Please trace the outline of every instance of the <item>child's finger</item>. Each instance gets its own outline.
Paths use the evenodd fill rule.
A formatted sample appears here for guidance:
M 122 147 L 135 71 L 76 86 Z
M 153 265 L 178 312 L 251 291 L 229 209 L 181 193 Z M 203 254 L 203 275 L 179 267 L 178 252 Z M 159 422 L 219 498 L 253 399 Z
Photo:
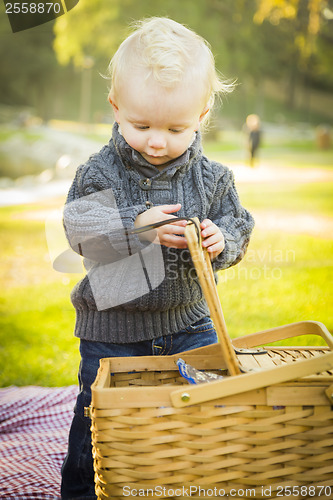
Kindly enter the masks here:
M 223 251 L 224 247 L 224 242 L 222 241 L 220 241 L 216 243 L 207 247 L 208 252 L 213 253 L 219 252 L 217 253 L 219 253 Z
M 213 225 L 207 227 L 203 230 L 202 230 L 201 234 L 202 238 L 206 238 L 217 233 L 217 229 L 215 225 L 211 224 Z
M 201 230 L 202 228 L 201 234 L 202 238 L 207 238 L 205 237 L 209 236 L 218 231 L 218 229 L 216 225 L 209 219 L 205 219 L 201 224 Z
M 203 246 L 207 248 L 222 241 L 222 239 L 221 234 L 217 233 L 215 233 L 206 238 L 205 239 L 202 243 Z
M 176 223 L 171 223 L 164 226 L 161 226 L 160 230 L 162 231 L 160 232 L 164 232 L 172 234 L 184 234 L 185 232 L 186 225 L 184 225 L 180 223 L 174 222 Z
M 179 202 L 178 204 L 164 205 L 162 205 L 158 206 L 159 210 L 164 213 L 167 214 L 169 214 L 180 211 L 181 205 Z
M 163 235 L 159 235 L 155 242 L 167 247 L 177 248 L 182 249 L 187 248 L 187 242 L 185 238 L 184 237 L 173 234 L 161 234 Z
M 209 219 L 204 219 L 201 223 L 200 225 L 201 229 L 205 229 L 205 228 L 210 226 L 214 223 Z
M 224 241 L 219 241 L 219 242 L 208 247 L 207 250 L 211 260 L 213 260 L 221 254 L 224 249 Z

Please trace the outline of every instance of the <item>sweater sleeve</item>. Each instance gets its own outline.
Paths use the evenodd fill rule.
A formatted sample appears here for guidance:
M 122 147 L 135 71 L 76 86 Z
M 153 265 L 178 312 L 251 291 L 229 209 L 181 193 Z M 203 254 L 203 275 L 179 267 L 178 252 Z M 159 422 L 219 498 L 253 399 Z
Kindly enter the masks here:
M 68 194 L 63 214 L 63 222 L 67 238 L 72 249 L 86 258 L 103 264 L 116 261 L 142 250 L 146 245 L 140 241 L 137 235 L 130 234 L 130 230 L 134 228 L 134 223 L 138 214 L 146 210 L 144 205 L 129 206 L 121 205 L 117 195 L 120 191 L 116 189 L 117 182 L 112 183 L 102 175 L 100 169 L 93 164 L 79 167 Z
M 213 267 L 214 271 L 230 267 L 238 263 L 244 256 L 246 252 L 254 225 L 254 220 L 250 213 L 241 205 L 235 185 L 233 172 L 225 168 L 224 172 L 218 181 L 212 204 L 208 216 L 220 229 L 225 239 L 225 248 L 213 262 Z

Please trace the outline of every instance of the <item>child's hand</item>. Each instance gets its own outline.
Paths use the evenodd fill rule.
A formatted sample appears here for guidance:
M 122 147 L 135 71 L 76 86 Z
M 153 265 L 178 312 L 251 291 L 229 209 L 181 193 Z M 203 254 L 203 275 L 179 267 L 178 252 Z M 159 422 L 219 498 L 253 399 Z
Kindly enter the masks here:
M 139 238 L 142 240 L 147 240 L 157 244 L 180 249 L 187 248 L 187 243 L 185 237 L 180 235 L 184 235 L 185 228 L 187 221 L 178 221 L 174 223 L 167 224 L 156 229 L 139 234 Z M 177 216 L 171 214 L 180 210 L 182 204 L 177 204 L 173 205 L 163 205 L 155 206 L 144 212 L 138 215 L 133 226 L 136 228 L 147 225 L 152 224 L 168 219 L 171 220 Z
M 205 219 L 205 220 L 201 222 L 201 236 L 203 241 L 202 244 L 203 247 L 207 248 L 211 260 L 217 257 L 223 250 L 225 246 L 224 237 L 220 229 L 209 219 Z

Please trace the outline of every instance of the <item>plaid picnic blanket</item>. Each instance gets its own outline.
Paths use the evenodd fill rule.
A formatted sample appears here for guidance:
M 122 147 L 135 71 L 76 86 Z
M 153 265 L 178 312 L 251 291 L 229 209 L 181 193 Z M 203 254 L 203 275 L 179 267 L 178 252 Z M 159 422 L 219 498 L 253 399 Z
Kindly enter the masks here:
M 12 387 L 0 389 L 0 499 L 12 500 L 49 499 L 55 500 L 60 498 L 60 469 L 66 453 L 68 434 L 73 414 L 73 408 L 78 390 L 77 386 L 71 386 L 59 388 L 51 388 L 31 386 L 23 387 Z

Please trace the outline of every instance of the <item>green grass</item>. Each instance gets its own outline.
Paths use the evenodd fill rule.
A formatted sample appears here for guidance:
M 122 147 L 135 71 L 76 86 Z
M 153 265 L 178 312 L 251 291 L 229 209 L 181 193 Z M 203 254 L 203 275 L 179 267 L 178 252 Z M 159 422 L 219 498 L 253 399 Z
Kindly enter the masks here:
M 319 321 L 325 324 L 329 330 L 333 332 L 333 319 L 330 304 L 332 300 L 331 284 L 333 277 L 332 257 L 333 253 L 333 240 L 322 239 L 304 235 L 293 235 L 269 231 L 255 230 L 247 254 L 242 262 L 236 266 L 220 273 L 220 281 L 218 287 L 230 336 L 235 337 L 295 322 L 310 320 Z M 320 343 L 318 337 L 304 337 L 283 343 L 295 345 L 316 345 Z
M 48 211 L 62 206 L 63 198 L 26 206 L 0 208 L 0 236 L 2 244 L 0 267 L 0 363 L 2 368 L 0 374 L 0 386 L 35 384 L 49 386 L 58 386 L 76 383 L 79 359 L 78 350 L 78 341 L 73 335 L 75 316 L 69 297 L 71 290 L 79 276 L 60 274 L 52 269 L 45 240 L 44 221 Z M 314 320 L 322 322 L 333 332 L 331 284 L 333 280 L 332 262 L 333 248 L 332 235 L 314 236 L 255 228 L 247 255 L 240 264 L 220 274 L 219 291 L 229 334 L 234 337 L 302 320 Z M 263 212 L 271 209 L 279 213 L 291 214 L 305 212 L 326 217 L 332 216 L 331 185 L 319 182 L 303 184 L 240 184 L 239 190 L 243 204 L 251 210 Z M 291 339 L 290 344 L 319 344 L 320 338 Z
M 0 374 L 0 386 L 34 384 L 50 386 L 66 385 L 75 383 L 79 359 L 77 349 L 78 340 L 73 337 L 75 315 L 69 299 L 70 291 L 76 281 L 75 277 L 61 274 L 54 271 L 51 266 L 44 231 L 44 210 L 50 210 L 60 204 L 56 202 L 15 207 L 0 208 L 0 230 L 2 245 L 2 252 L 0 281 L 1 285 L 0 300 L 0 362 L 2 368 Z M 37 220 L 33 219 L 37 214 Z
M 32 384 L 54 386 L 71 384 L 76 382 L 76 375 L 78 366 L 77 341 L 72 335 L 74 320 L 73 310 L 68 302 L 68 291 L 64 285 L 53 283 L 32 286 L 28 285 L 21 288 L 13 288 L 6 293 L 6 299 L 2 300 L 1 307 L 3 311 L 1 330 L 1 347 L 0 351 L 2 370 L 0 376 L 0 385 L 4 386 L 9 384 L 22 385 Z
M 282 186 L 278 183 L 261 183 L 259 186 L 254 183 L 242 184 L 239 186 L 238 191 L 244 206 L 249 207 L 253 210 L 279 210 L 293 214 L 299 214 L 303 213 L 314 214 L 318 214 L 322 216 L 333 216 L 332 189 L 331 184 L 323 182 L 311 182 L 313 183 L 295 184 L 285 184 Z

